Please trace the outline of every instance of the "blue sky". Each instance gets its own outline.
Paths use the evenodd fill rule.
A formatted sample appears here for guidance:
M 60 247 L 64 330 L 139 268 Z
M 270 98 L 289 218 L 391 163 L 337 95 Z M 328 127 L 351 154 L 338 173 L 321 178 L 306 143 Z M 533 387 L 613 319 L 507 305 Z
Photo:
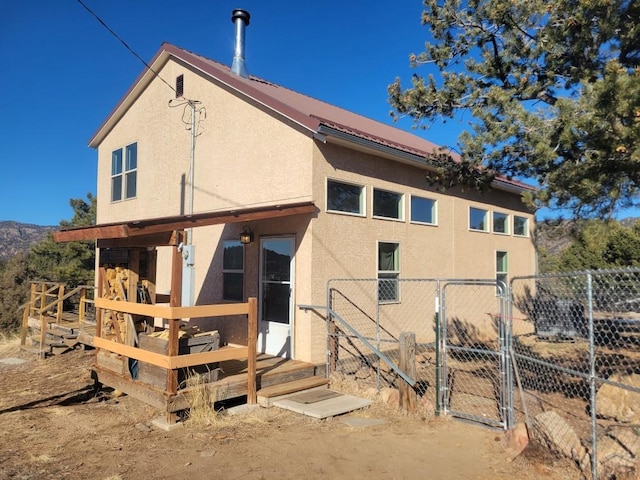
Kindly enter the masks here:
M 0 106 L 0 159 L 5 180 L 0 193 L 0 220 L 11 220 L 42 225 L 54 225 L 73 216 L 68 200 L 95 193 L 96 152 L 86 146 L 89 139 L 145 66 L 128 51 L 75 0 L 3 0 L 0 4 L 0 58 L 7 87 Z M 391 123 L 386 88 L 398 75 L 408 84 L 413 71 L 408 66 L 409 53 L 422 51 L 428 30 L 420 24 L 421 4 L 420 0 L 382 1 L 268 1 L 247 0 L 233 1 L 83 0 L 147 62 L 165 41 L 230 65 L 232 59 L 234 35 L 230 14 L 234 8 L 244 8 L 251 13 L 251 23 L 247 30 L 246 62 L 248 71 L 252 74 L 383 122 Z M 437 143 L 453 145 L 460 126 L 451 123 L 417 133 Z M 402 127 L 410 129 L 408 120 Z

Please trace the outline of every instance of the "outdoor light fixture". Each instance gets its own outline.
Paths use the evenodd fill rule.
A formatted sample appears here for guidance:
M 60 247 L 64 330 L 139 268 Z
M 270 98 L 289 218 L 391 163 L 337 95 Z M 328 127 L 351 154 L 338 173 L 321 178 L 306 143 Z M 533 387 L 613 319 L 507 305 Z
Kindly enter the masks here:
M 252 243 L 254 240 L 254 235 L 253 233 L 248 226 L 243 226 L 242 232 L 240 234 L 240 242 L 245 245 L 248 244 Z

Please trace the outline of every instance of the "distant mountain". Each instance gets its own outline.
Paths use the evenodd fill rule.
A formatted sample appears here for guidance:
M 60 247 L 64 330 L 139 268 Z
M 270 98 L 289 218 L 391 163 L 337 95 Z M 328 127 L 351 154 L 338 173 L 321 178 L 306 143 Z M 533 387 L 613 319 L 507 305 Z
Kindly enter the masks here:
M 14 256 L 18 252 L 28 250 L 31 245 L 38 242 L 44 238 L 48 232 L 51 232 L 59 228 L 54 226 L 41 226 L 30 224 L 26 224 L 13 221 L 0 221 L 0 260 L 7 260 Z

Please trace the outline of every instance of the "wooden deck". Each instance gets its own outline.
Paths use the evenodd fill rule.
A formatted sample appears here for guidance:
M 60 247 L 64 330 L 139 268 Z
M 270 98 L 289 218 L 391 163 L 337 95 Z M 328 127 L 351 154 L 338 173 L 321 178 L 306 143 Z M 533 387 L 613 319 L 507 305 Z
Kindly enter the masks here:
M 169 412 L 174 412 L 189 409 L 192 395 L 195 389 L 206 388 L 212 401 L 218 402 L 242 397 L 247 395 L 248 384 L 247 365 L 247 360 L 231 360 L 220 362 L 219 380 L 194 387 L 181 388 L 174 397 L 167 396 L 166 392 L 141 381 L 133 380 L 127 372 L 121 374 L 109 369 L 97 365 L 93 367 L 98 382 L 102 383 L 127 394 L 159 409 Z M 309 363 L 258 353 L 256 369 L 256 382 L 259 395 L 261 389 L 289 383 L 307 379 L 312 379 L 318 374 L 323 374 L 324 369 Z

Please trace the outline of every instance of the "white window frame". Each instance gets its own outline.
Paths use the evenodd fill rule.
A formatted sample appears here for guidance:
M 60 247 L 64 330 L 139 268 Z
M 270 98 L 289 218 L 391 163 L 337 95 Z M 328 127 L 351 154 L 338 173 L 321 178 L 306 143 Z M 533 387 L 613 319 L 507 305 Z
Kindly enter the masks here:
M 243 302 L 245 294 L 245 249 L 243 244 L 238 240 L 227 240 L 223 241 L 222 280 L 222 291 L 221 295 L 223 300 L 229 302 Z M 225 296 L 227 279 L 227 274 L 242 274 L 242 298 L 239 299 L 229 298 Z M 225 265 L 225 253 L 227 246 L 234 247 L 240 246 L 242 249 L 242 269 L 227 268 Z
M 111 203 L 122 202 L 120 201 L 135 199 L 137 196 L 137 177 L 138 163 L 137 142 L 133 142 L 123 147 L 119 148 L 112 151 L 111 160 Z M 134 192 L 130 193 L 129 180 L 134 175 Z M 116 154 L 119 153 L 120 164 L 119 169 L 115 169 Z M 135 166 L 130 165 L 132 157 L 131 153 L 135 148 Z M 119 188 L 116 189 L 115 184 L 119 179 Z M 116 193 L 118 193 L 118 198 L 114 198 Z
M 400 242 L 378 241 L 376 245 L 376 256 L 378 287 L 378 303 L 383 304 L 400 303 L 400 292 L 398 280 L 400 276 Z M 384 245 L 394 245 L 393 269 L 382 269 L 380 260 L 381 256 L 381 247 Z M 393 291 L 391 296 L 381 295 L 381 292 L 390 292 L 384 284 L 389 284 L 393 285 Z
M 529 237 L 529 218 L 527 217 L 515 215 L 513 217 L 513 234 L 514 236 L 523 237 Z M 522 219 L 524 224 L 524 233 L 520 234 L 521 233 L 516 233 L 516 219 Z
M 509 268 L 509 256 L 507 251 L 500 250 L 496 250 L 495 255 L 495 274 L 496 282 L 503 282 L 505 286 L 508 286 Z M 497 287 L 496 293 L 499 294 L 500 292 Z M 502 261 L 499 260 L 499 257 L 502 257 Z
M 438 219 L 438 204 L 437 200 L 430 198 L 417 195 L 410 195 L 409 203 L 410 213 L 409 217 L 411 223 L 425 225 L 437 225 Z M 413 202 L 414 198 L 416 199 L 429 201 L 432 202 L 431 213 L 432 218 L 432 222 L 426 222 L 418 220 L 414 220 L 413 216 L 414 214 Z
M 364 185 L 330 178 L 327 178 L 325 184 L 325 199 L 326 211 L 329 213 L 333 213 L 363 217 L 366 217 L 366 189 Z M 346 186 L 360 188 L 359 205 L 359 212 L 354 212 L 329 208 L 330 198 L 329 199 L 330 190 L 329 185 L 330 183 L 339 184 Z
M 476 207 L 469 207 L 468 225 L 469 231 L 480 232 L 489 232 L 489 210 Z M 473 228 L 472 223 L 472 211 L 484 212 L 484 229 Z
M 391 220 L 400 221 L 404 221 L 404 199 L 405 195 L 401 193 L 390 190 L 379 188 L 374 187 L 372 193 L 372 218 L 379 219 Z M 376 204 L 375 202 L 376 192 L 380 192 L 395 195 L 398 197 L 397 206 L 397 217 L 394 216 L 376 215 Z
M 501 235 L 510 235 L 511 222 L 509 214 L 502 212 L 494 211 L 492 214 L 492 229 L 493 233 Z M 503 223 L 505 231 L 501 232 L 501 231 L 496 230 L 496 216 L 504 216 L 504 221 Z

